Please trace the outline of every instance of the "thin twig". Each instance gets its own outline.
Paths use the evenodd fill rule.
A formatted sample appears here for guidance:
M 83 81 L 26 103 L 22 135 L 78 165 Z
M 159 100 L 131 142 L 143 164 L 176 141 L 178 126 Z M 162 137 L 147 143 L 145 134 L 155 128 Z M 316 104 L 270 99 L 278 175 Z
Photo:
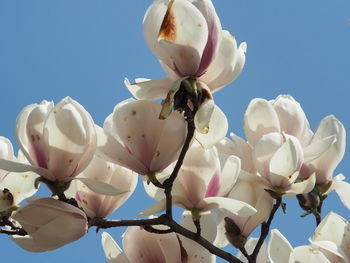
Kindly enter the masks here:
M 26 236 L 27 234 L 27 233 L 24 229 L 20 228 L 19 229 L 11 230 L 0 229 L 0 234 L 5 234 L 13 236 L 12 235 Z

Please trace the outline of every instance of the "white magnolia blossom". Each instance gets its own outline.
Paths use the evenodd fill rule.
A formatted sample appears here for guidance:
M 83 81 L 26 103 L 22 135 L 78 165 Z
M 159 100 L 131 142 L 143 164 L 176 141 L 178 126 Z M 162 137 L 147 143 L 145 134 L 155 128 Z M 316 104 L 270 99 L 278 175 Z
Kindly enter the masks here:
M 254 208 L 243 202 L 226 197 L 236 181 L 240 171 L 240 162 L 237 157 L 220 154 L 219 155 L 215 147 L 208 149 L 204 149 L 195 140 L 188 151 L 172 188 L 173 204 L 180 206 L 187 210 L 193 211 L 204 212 L 218 208 L 226 213 L 232 213 L 244 216 L 249 216 L 257 212 Z M 160 212 L 165 209 L 165 200 L 164 191 L 151 184 L 144 183 L 145 189 L 151 197 L 159 201 L 158 203 L 141 213 L 143 216 Z M 164 180 L 170 174 L 166 169 L 163 174 L 156 177 Z
M 345 263 L 350 261 L 350 250 L 348 245 L 350 241 L 350 226 L 348 222 L 337 214 L 330 212 L 322 221 L 315 231 L 313 236 L 310 240 L 310 245 L 301 246 L 293 248 L 285 237 L 276 229 L 272 230 L 271 237 L 268 246 L 268 252 L 271 263 L 289 262 L 290 263 Z
M 98 133 L 98 151 L 101 157 L 109 161 L 123 166 L 143 175 L 161 171 L 178 158 L 186 137 L 186 123 L 182 115 L 174 112 L 165 120 L 158 119 L 161 108 L 161 104 L 153 101 L 145 100 L 138 101 L 132 100 L 126 100 L 116 105 L 112 114 L 107 117 L 104 123 L 103 129 L 97 129 Z
M 175 233 L 163 234 L 153 234 L 141 229 L 140 227 L 135 226 L 133 227 L 128 227 L 123 236 L 123 243 L 124 253 L 122 250 L 111 236 L 105 232 L 102 235 L 102 245 L 108 262 L 111 263 L 174 263 L 215 263 L 216 261 L 215 256 L 210 254 L 207 250 L 200 246 L 195 242 L 179 236 Z
M 35 180 L 39 176 L 31 172 L 22 173 L 8 172 L 0 169 L 0 213 L 5 212 L 13 207 L 17 205 L 23 200 L 33 195 L 37 192 L 37 188 L 35 186 Z M 28 162 L 27 161 L 20 151 L 18 158 L 15 157 L 12 145 L 8 139 L 4 137 L 0 137 L 0 158 L 4 158 L 6 160 L 14 161 L 18 161 L 24 163 Z
M 76 180 L 72 183 L 70 189 L 66 192 L 66 196 L 73 197 L 78 201 L 79 205 L 90 218 L 98 217 L 101 218 L 105 218 L 119 207 L 129 198 L 136 188 L 138 178 L 137 174 L 128 169 L 113 163 L 108 162 L 95 155 L 95 156 L 89 165 L 77 178 L 87 178 L 99 182 L 105 183 L 121 191 L 121 193 L 116 195 L 105 195 L 97 193 L 83 183 L 85 181 Z
M 27 201 L 27 203 L 15 212 L 12 216 L 13 219 L 20 223 L 28 235 L 24 236 L 13 236 L 12 240 L 24 249 L 33 252 L 42 252 L 52 250 L 60 247 L 76 240 L 85 235 L 87 231 L 87 218 L 84 212 L 80 209 L 64 202 L 49 198 L 34 198 Z
M 86 168 L 93 156 L 95 151 L 97 142 L 95 129 L 93 121 L 89 113 L 78 103 L 67 96 L 54 106 L 53 102 L 44 101 L 39 104 L 33 104 L 26 107 L 22 110 L 17 119 L 16 126 L 16 135 L 18 143 L 23 153 L 31 165 L 24 164 L 17 162 L 0 159 L 0 168 L 6 170 L 14 172 L 26 172 L 31 171 L 36 173 L 50 181 L 59 181 L 70 180 Z
M 196 129 L 199 133 L 205 134 L 210 132 L 218 137 L 214 143 L 212 136 L 200 136 L 200 141 L 204 147 L 210 147 L 225 136 L 227 131 L 223 127 L 227 122 L 224 115 L 218 118 L 212 114 L 216 107 L 213 102 L 211 93 L 217 91 L 235 80 L 243 68 L 245 60 L 246 43 L 242 43 L 238 48 L 235 38 L 229 32 L 222 29 L 214 7 L 210 0 L 156 0 L 148 9 L 145 15 L 143 24 L 145 40 L 152 51 L 158 58 L 169 77 L 154 80 L 144 79 L 136 79 L 133 85 L 126 79 L 125 84 L 133 95 L 139 99 L 165 99 L 169 92 L 176 92 L 180 87 L 182 81 L 188 78 L 196 78 L 197 88 L 203 95 L 204 102 L 200 107 L 195 119 Z

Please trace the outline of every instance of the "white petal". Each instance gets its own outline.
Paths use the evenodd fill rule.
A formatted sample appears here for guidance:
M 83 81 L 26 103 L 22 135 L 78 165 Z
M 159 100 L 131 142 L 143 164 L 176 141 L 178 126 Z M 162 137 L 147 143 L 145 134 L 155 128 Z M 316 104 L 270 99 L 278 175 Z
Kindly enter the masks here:
M 299 140 L 303 137 L 306 129 L 309 130 L 309 124 L 306 118 L 305 114 L 300 105 L 292 96 L 288 95 L 280 95 L 273 101 L 273 106 L 279 118 L 280 123 L 281 127 L 281 131 L 285 133 L 297 137 Z
M 171 57 L 174 64 L 172 68 L 176 68 L 184 76 L 194 76 L 199 68 L 202 55 L 208 39 L 208 28 L 204 17 L 198 9 L 187 0 L 178 0 L 169 3 L 167 12 L 165 15 L 159 32 L 158 39 L 160 45 Z
M 220 189 L 217 195 L 220 196 L 227 196 L 227 195 L 235 184 L 239 176 L 241 168 L 241 163 L 239 158 L 235 156 L 219 154 L 219 157 L 221 166 L 221 170 Z
M 324 184 L 328 182 L 332 176 L 334 171 L 336 167 L 342 159 L 344 155 L 345 151 L 346 137 L 346 132 L 344 127 L 340 121 L 333 116 L 326 116 L 320 123 L 312 139 L 312 142 L 322 139 L 332 135 L 336 135 L 336 140 L 329 149 L 325 152 L 317 159 L 310 163 L 315 167 L 317 176 L 317 184 Z
M 151 80 L 147 79 L 137 79 L 136 78 L 135 83 L 130 83 L 128 79 L 125 79 L 124 82 L 125 85 L 136 99 L 148 99 L 153 100 L 162 98 L 164 99 L 167 95 L 171 88 L 174 84 L 174 80 L 173 80 L 169 78 L 162 78 L 160 79 Z
M 308 145 L 304 148 L 304 162 L 309 162 L 319 157 L 326 151 L 327 151 L 336 140 L 336 136 L 335 135 L 331 135 L 331 136 L 326 137 L 319 140 L 312 141 L 312 143 Z
M 129 192 L 127 191 L 118 189 L 109 184 L 96 180 L 89 178 L 78 177 L 73 179 L 74 180 L 78 180 L 82 182 L 90 189 L 95 192 L 99 194 L 106 195 L 110 195 L 110 196 L 123 194 Z
M 334 262 L 348 263 L 350 259 L 347 258 L 347 257 L 339 246 L 338 246 L 333 242 L 326 240 L 315 242 L 314 242 L 311 240 L 310 239 L 311 246 L 316 249 L 320 250 L 329 260 L 331 260 L 331 258 L 334 258 Z M 331 262 L 333 263 L 333 261 L 330 261 Z M 341 258 L 342 260 L 342 261 L 340 260 Z
M 137 216 L 138 217 L 145 217 L 159 213 L 163 211 L 165 211 L 166 207 L 166 199 L 162 199 L 155 204 L 139 213 Z
M 228 242 L 225 236 L 224 221 L 224 215 L 217 210 L 213 210 L 203 213 L 201 213 L 200 218 L 201 230 L 202 228 L 201 234 L 202 236 L 216 246 L 221 247 L 227 246 Z M 185 211 L 182 215 L 180 224 L 184 227 L 193 232 L 196 232 L 196 228 L 193 222 L 192 215 L 190 211 Z
M 270 133 L 265 135 L 257 142 L 257 143 L 253 149 L 252 155 L 253 163 L 260 175 L 264 176 L 265 178 L 269 178 L 270 170 L 270 162 L 272 157 L 275 153 L 281 146 L 283 144 L 284 140 L 283 136 L 279 133 Z
M 194 121 L 196 129 L 199 133 L 206 134 L 208 133 L 209 129 L 209 123 L 213 113 L 215 105 L 214 101 L 211 99 L 207 100 L 199 107 L 199 108 L 195 116 Z
M 268 244 L 268 256 L 271 262 L 272 263 L 276 263 L 289 262 L 289 258 L 291 253 L 292 253 L 293 249 L 289 242 L 288 241 L 277 229 L 273 229 L 271 232 L 271 236 L 269 241 Z
M 7 138 L 0 136 L 0 158 L 2 158 L 8 160 L 14 160 L 15 158 L 12 143 Z M 8 172 L 4 170 L 0 170 L 0 182 Z
M 40 167 L 36 167 L 28 164 L 25 164 L 17 162 L 6 160 L 0 158 L 0 168 L 7 171 L 19 173 L 32 172 L 33 172 L 51 180 L 55 180 L 55 178 L 52 174 L 51 172 L 46 169 Z
M 92 119 L 90 115 L 79 103 L 68 97 L 66 97 L 57 104 L 47 117 L 44 126 L 44 132 L 43 134 L 46 145 L 46 153 L 48 169 L 53 173 L 58 180 L 76 176 L 78 174 L 87 167 L 95 152 L 97 141 L 95 127 Z
M 334 189 L 338 195 L 344 205 L 349 209 L 350 209 L 350 184 L 346 182 L 342 181 L 333 181 L 332 185 L 332 189 Z
M 260 249 L 258 254 L 257 257 L 256 263 L 269 263 L 267 247 L 266 243 L 264 242 Z M 258 238 L 249 238 L 245 244 L 244 247 L 248 253 L 248 254 L 252 254 L 255 248 L 258 241 Z M 240 252 L 237 253 L 237 258 L 241 260 L 244 263 L 248 263 L 248 262 L 244 255 Z
M 298 156 L 297 148 L 295 144 L 294 144 L 292 140 L 288 139 L 275 153 L 272 158 L 270 162 L 270 172 L 274 174 L 285 176 L 289 176 L 293 174 L 296 170 L 298 167 L 300 156 Z M 272 183 L 276 186 L 279 186 L 277 181 Z
M 225 212 L 231 213 L 242 216 L 250 216 L 256 213 L 257 211 L 255 208 L 244 202 L 228 198 L 222 197 L 206 197 L 208 198 L 204 198 L 198 205 L 198 208 L 202 210 L 203 211 L 215 209 L 215 208 L 223 210 Z
M 348 255 L 350 255 L 350 249 L 347 245 L 350 241 L 350 226 L 348 222 L 343 218 L 335 213 L 330 212 L 321 222 L 315 231 L 312 240 L 313 242 L 317 242 L 327 240 L 335 243 L 339 247 Z
M 290 256 L 289 262 L 292 263 L 304 262 L 311 263 L 331 263 L 322 252 L 317 249 L 313 248 L 310 246 L 301 246 L 294 249 Z
M 6 177 L 0 182 L 0 188 L 5 189 L 9 189 L 14 198 L 14 203 L 17 204 L 21 202 L 23 200 L 35 194 L 38 190 L 35 186 L 35 181 L 39 176 L 36 174 L 29 172 L 24 173 L 8 173 Z
M 169 54 L 159 45 L 158 40 L 158 35 L 165 15 L 167 11 L 167 7 L 170 0 L 155 0 L 146 11 L 143 21 L 143 32 L 145 40 L 152 52 L 165 64 L 174 70 L 174 66 L 171 59 Z
M 102 240 L 101 240 L 104 252 L 107 259 L 108 263 L 129 263 L 129 261 L 124 253 L 115 241 L 107 232 L 103 232 L 102 235 Z
M 307 179 L 301 182 L 296 183 L 292 184 L 291 189 L 287 191 L 286 192 L 287 196 L 290 197 L 300 194 L 304 194 L 308 193 L 312 191 L 315 185 L 316 181 L 316 174 L 314 173 Z
M 227 132 L 228 128 L 228 123 L 227 119 L 225 115 L 219 107 L 215 105 L 215 107 L 210 119 L 209 124 L 209 130 L 206 134 L 202 134 L 197 132 L 195 133 L 195 137 L 203 147 L 207 149 L 212 147 L 213 146 L 222 139 L 224 138 Z
M 263 99 L 253 99 L 250 103 L 245 113 L 244 120 L 244 130 L 247 138 L 251 145 L 255 146 L 258 140 L 264 135 L 268 133 L 275 132 L 280 132 L 280 126 L 278 116 L 272 105 L 267 101 Z
M 208 68 L 207 72 L 201 77 L 201 80 L 206 83 L 212 92 L 215 92 L 234 81 L 238 76 L 242 70 L 245 63 L 245 57 L 246 45 L 247 44 L 243 43 L 238 47 L 234 36 L 231 35 L 229 31 L 223 30 L 222 33 L 222 37 L 217 56 Z

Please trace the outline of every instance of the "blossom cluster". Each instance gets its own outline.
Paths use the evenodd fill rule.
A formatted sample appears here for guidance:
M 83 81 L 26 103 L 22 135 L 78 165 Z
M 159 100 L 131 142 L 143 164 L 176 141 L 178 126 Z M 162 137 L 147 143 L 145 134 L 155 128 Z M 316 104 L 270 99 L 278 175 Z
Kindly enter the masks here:
M 136 215 L 148 219 L 130 223 L 123 237 L 123 251 L 108 233 L 102 233 L 102 244 L 108 261 L 116 263 L 191 262 L 216 262 L 216 257 L 202 244 L 207 242 L 219 250 L 229 244 L 247 253 L 239 255 L 236 262 L 350 262 L 349 223 L 339 215 L 331 213 L 320 222 L 322 204 L 330 192 L 335 191 L 345 206 L 350 209 L 350 186 L 341 174 L 334 177 L 335 170 L 345 154 L 346 129 L 335 116 L 330 115 L 321 120 L 317 129 L 313 131 L 300 104 L 291 95 L 281 95 L 270 101 L 260 98 L 253 99 L 246 109 L 243 122 L 246 139 L 231 133 L 230 138 L 226 137 L 229 128 L 225 113 L 214 103 L 214 93 L 231 83 L 238 77 L 245 64 L 246 42 L 239 44 L 229 31 L 223 29 L 211 0 L 155 0 L 147 10 L 143 22 L 144 37 L 149 48 L 158 59 L 167 76 L 160 79 L 137 78 L 133 84 L 125 78 L 125 85 L 134 97 L 118 103 L 100 128 L 89 114 L 74 98 L 66 97 L 57 104 L 47 101 L 26 106 L 18 115 L 15 130 L 19 151 L 16 157 L 11 142 L 6 138 L 0 136 L 0 221 L 3 233 L 11 234 L 11 239 L 24 249 L 33 252 L 43 252 L 59 248 L 84 236 L 95 223 L 108 217 L 130 197 L 136 188 L 138 176 L 142 176 L 143 186 L 147 194 L 155 200 L 155 204 Z M 284 206 L 282 201 L 284 197 L 297 198 L 302 209 L 318 218 L 319 223 L 309 245 L 294 248 L 278 230 L 272 230 L 269 242 L 265 245 L 249 236 L 260 225 L 266 226 L 278 208 Z M 183 230 L 176 232 L 171 213 L 172 205 L 181 207 L 184 211 L 179 225 Z M 32 197 L 41 185 L 47 185 L 53 197 Z M 145 223 L 155 218 L 164 211 L 166 220 L 152 225 Z

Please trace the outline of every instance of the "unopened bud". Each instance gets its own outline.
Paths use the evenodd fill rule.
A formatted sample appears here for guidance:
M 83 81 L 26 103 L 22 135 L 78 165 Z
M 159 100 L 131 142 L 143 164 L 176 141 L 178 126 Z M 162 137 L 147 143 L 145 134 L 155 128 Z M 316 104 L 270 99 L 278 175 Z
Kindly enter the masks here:
M 12 208 L 14 200 L 13 196 L 9 190 L 5 188 L 1 191 L 0 189 L 0 212 L 1 212 L 8 210 L 11 206 Z
M 225 234 L 228 240 L 234 247 L 239 248 L 243 248 L 246 242 L 246 237 L 243 235 L 241 230 L 231 218 L 227 217 L 225 217 L 225 230 L 226 230 Z

